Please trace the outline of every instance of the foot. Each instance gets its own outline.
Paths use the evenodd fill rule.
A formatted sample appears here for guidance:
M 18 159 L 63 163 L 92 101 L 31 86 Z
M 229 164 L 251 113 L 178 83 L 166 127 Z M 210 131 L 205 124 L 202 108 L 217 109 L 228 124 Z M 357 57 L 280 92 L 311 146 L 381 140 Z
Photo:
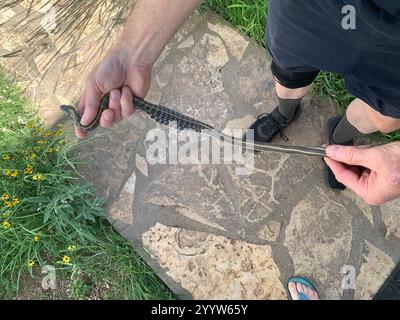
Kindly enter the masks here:
M 290 281 L 288 285 L 288 289 L 290 296 L 292 300 L 320 300 L 317 292 L 311 283 L 300 278 L 299 281 L 301 281 L 304 283 L 296 282 L 297 278 L 295 278 L 291 280 Z
M 292 122 L 296 120 L 299 115 L 301 111 L 301 107 L 299 106 L 296 111 L 293 119 L 289 120 L 280 114 L 278 107 L 274 109 L 271 113 L 267 113 L 260 115 L 256 121 L 248 130 L 254 130 L 254 141 L 268 143 L 279 133 L 284 140 L 288 142 L 288 138 L 284 134 L 284 129 L 289 126 Z M 246 140 L 246 134 L 242 139 Z
M 341 191 L 346 189 L 346 186 L 345 186 L 339 182 L 337 180 L 331 169 L 325 164 L 324 174 L 325 176 L 325 180 L 327 187 L 328 187 L 335 190 L 339 190 Z M 340 121 L 342 117 L 333 117 L 328 120 L 327 128 L 329 139 L 329 143 L 331 144 L 350 145 L 354 145 L 354 141 L 352 140 L 348 142 L 344 143 L 338 143 L 333 140 L 333 136 L 334 130 L 335 130 L 337 125 Z

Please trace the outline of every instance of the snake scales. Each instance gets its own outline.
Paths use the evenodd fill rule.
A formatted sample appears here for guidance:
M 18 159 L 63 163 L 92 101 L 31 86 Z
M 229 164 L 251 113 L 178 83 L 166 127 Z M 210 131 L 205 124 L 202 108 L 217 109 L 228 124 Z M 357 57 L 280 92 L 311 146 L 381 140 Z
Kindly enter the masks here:
M 152 119 L 158 123 L 168 126 L 175 122 L 178 130 L 191 130 L 199 133 L 208 135 L 221 140 L 225 142 L 229 142 L 247 149 L 264 152 L 276 152 L 288 154 L 292 154 L 323 157 L 326 157 L 326 149 L 322 147 L 294 146 L 271 143 L 250 142 L 231 137 L 207 124 L 192 118 L 179 112 L 163 106 L 153 104 L 135 96 L 133 102 L 136 108 L 146 113 Z M 99 126 L 102 113 L 108 108 L 109 102 L 109 95 L 106 95 L 102 100 L 100 107 L 96 116 L 92 123 L 86 126 L 81 124 L 81 116 L 77 113 L 75 107 L 64 105 L 59 107 L 73 118 L 77 127 L 86 132 L 94 131 Z

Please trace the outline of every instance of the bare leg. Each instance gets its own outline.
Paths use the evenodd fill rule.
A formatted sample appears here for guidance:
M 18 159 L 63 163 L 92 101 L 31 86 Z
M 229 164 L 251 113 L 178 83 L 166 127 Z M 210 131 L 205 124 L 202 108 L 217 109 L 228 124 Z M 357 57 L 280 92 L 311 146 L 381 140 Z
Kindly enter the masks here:
M 390 133 L 396 130 L 400 129 L 400 119 L 397 119 L 385 116 L 376 111 L 370 106 L 366 103 L 359 99 L 355 99 L 349 106 L 346 112 L 347 119 L 357 130 L 364 134 L 368 134 L 373 133 L 379 131 L 383 133 Z
M 276 90 L 278 97 L 279 97 L 283 99 L 298 99 L 302 98 L 307 95 L 310 90 L 312 86 L 313 85 L 310 85 L 306 87 L 295 89 L 290 89 L 283 86 L 280 83 L 276 82 Z

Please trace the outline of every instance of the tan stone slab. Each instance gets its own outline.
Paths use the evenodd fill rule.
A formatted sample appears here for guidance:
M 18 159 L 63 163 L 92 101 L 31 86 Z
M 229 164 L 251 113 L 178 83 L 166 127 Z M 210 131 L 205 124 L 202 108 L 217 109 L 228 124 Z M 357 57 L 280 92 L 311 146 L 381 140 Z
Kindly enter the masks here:
M 224 24 L 220 23 L 220 22 L 215 24 L 210 22 L 208 24 L 208 28 L 212 31 L 216 33 L 224 40 L 227 45 L 230 52 L 237 60 L 241 60 L 250 42 L 236 30 Z
M 117 200 L 114 201 L 110 208 L 107 216 L 113 220 L 116 220 L 128 225 L 133 225 L 133 204 L 136 186 L 136 174 L 134 171 L 133 173 L 126 183 Z
M 355 295 L 356 300 L 371 300 L 395 267 L 393 260 L 381 250 L 374 246 L 369 241 L 365 240 L 364 242 L 363 263 L 360 269 L 360 273 L 357 277 Z
M 286 299 L 286 293 L 280 279 L 280 272 L 274 260 L 271 249 L 268 245 L 262 246 L 249 244 L 241 241 L 233 241 L 221 236 L 168 227 L 158 224 L 143 234 L 142 238 L 144 247 L 166 272 L 173 279 L 192 294 L 195 299 L 242 299 L 281 300 Z
M 148 167 L 146 159 L 139 154 L 136 154 L 135 164 L 137 168 L 144 176 L 148 177 Z

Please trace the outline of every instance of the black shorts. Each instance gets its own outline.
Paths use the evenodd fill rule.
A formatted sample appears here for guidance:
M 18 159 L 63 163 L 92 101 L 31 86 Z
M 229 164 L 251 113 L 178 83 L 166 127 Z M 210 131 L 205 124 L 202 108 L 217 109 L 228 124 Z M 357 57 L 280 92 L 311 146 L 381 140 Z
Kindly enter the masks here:
M 272 70 L 279 83 L 290 88 L 298 88 L 311 84 L 321 70 L 342 74 L 345 78 L 345 84 L 350 93 L 359 98 L 384 115 L 400 119 L 400 0 L 269 0 L 269 13 L 266 42 L 268 49 L 273 58 Z M 346 14 L 342 14 L 342 8 L 347 5 L 354 6 L 356 14 L 356 29 L 343 29 L 342 21 Z

